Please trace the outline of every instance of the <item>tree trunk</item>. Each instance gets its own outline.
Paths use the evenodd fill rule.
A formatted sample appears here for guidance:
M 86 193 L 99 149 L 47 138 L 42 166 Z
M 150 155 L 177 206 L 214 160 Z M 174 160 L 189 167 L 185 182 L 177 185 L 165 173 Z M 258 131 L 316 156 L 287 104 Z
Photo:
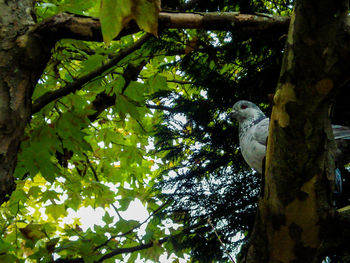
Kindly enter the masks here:
M 13 175 L 16 165 L 17 155 L 24 129 L 30 118 L 31 112 L 31 96 L 35 85 L 49 58 L 49 50 L 45 49 L 40 43 L 40 39 L 28 32 L 29 27 L 35 25 L 31 13 L 34 1 L 30 0 L 14 1 L 0 1 L 0 204 L 4 202 L 12 192 L 15 187 Z
M 332 225 L 336 224 L 336 212 L 331 203 L 331 195 L 335 168 L 334 161 L 334 142 L 329 117 L 329 110 L 336 93 L 348 79 L 349 69 L 349 36 L 347 30 L 348 1 L 321 0 L 323 1 L 300 0 L 295 3 L 294 15 L 291 20 L 280 78 L 276 93 L 274 97 L 274 105 L 271 118 L 266 161 L 264 195 L 259 202 L 258 211 L 248 255 L 247 262 L 274 262 L 278 263 L 305 262 L 322 262 L 322 256 L 328 248 L 324 246 L 326 233 L 331 233 Z

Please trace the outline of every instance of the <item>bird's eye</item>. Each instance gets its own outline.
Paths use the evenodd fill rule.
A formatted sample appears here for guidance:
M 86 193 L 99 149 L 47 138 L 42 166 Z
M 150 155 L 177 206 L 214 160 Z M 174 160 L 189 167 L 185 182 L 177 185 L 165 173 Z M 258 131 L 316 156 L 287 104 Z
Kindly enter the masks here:
M 241 109 L 246 109 L 248 106 L 244 104 L 242 104 L 241 107 Z

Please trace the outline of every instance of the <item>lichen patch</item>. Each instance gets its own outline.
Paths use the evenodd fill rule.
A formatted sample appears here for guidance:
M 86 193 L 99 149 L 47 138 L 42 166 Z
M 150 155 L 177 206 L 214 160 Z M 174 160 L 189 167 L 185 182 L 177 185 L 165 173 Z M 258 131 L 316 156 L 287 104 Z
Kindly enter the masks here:
M 302 201 L 297 198 L 286 207 L 286 211 L 285 215 L 288 220 L 287 224 L 289 225 L 293 223 L 297 225 L 302 229 L 301 236 L 301 241 L 304 247 L 309 247 L 313 248 L 318 247 L 319 243 L 319 219 L 317 216 L 316 202 L 315 185 L 316 180 L 317 176 L 314 176 L 302 186 L 300 190 L 308 194 L 308 198 Z
M 280 127 L 284 127 L 288 126 L 289 122 L 289 116 L 286 111 L 285 107 L 287 103 L 292 101 L 296 101 L 296 97 L 294 89 L 294 85 L 288 82 L 288 83 L 283 84 L 277 91 L 274 97 L 274 102 L 275 106 L 274 106 L 271 119 L 273 120 L 277 120 Z
M 287 41 L 289 45 L 292 45 L 293 43 L 294 26 L 295 20 L 295 12 L 293 12 L 293 15 L 292 13 L 289 29 Z

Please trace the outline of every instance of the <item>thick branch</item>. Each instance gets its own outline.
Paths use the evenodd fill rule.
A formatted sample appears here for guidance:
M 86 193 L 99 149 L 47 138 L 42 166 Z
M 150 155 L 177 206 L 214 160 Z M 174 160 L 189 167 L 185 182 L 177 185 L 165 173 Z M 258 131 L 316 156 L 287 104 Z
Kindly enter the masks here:
M 159 16 L 159 21 L 160 27 L 169 28 L 188 28 L 212 30 L 238 31 L 248 33 L 257 33 L 276 32 L 280 34 L 286 33 L 287 31 L 290 19 L 288 17 L 265 15 L 258 14 L 256 15 L 235 13 L 231 12 L 211 13 L 171 13 L 161 12 Z
M 254 34 L 261 33 L 265 34 L 270 33 L 278 37 L 282 34 L 287 33 L 290 18 L 288 17 L 259 14 L 252 15 L 229 12 L 215 13 L 217 12 L 199 13 L 189 13 L 159 12 L 159 28 L 189 28 L 209 30 L 220 30 L 242 32 L 249 34 Z M 64 38 L 68 38 L 93 41 L 102 41 L 101 27 L 99 20 L 94 18 L 77 16 L 71 14 L 61 13 L 44 21 L 34 28 L 33 32 L 45 38 L 45 41 L 56 43 L 55 42 Z M 130 22 L 123 30 L 118 37 L 140 31 L 135 22 Z
M 99 68 L 87 74 L 71 83 L 60 89 L 54 91 L 50 91 L 46 93 L 40 97 L 33 103 L 32 110 L 32 114 L 36 113 L 49 103 L 57 99 L 67 95 L 79 89 L 84 85 L 107 70 L 114 66 L 125 57 L 141 47 L 150 37 L 151 35 L 147 34 L 139 39 L 136 43 L 129 47 L 120 51 L 116 56 L 107 63 L 103 65 Z

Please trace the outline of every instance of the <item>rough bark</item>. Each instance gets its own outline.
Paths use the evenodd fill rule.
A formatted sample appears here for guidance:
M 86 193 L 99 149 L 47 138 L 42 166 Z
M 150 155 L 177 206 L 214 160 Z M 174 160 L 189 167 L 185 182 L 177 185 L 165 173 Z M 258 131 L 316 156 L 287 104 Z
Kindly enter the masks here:
M 334 176 L 334 143 L 330 126 L 329 109 L 338 90 L 348 81 L 349 63 L 349 38 L 347 22 L 348 1 L 340 1 L 324 0 L 320 1 L 300 0 L 295 3 L 294 15 L 291 20 L 280 78 L 274 98 L 274 105 L 271 118 L 266 161 L 264 195 L 259 202 L 258 212 L 250 245 L 247 262 L 274 262 L 278 263 L 305 262 L 321 262 L 329 247 L 324 244 L 341 241 L 343 236 L 339 234 L 330 238 L 328 234 L 340 230 L 335 227 L 342 224 L 331 202 L 332 183 Z
M 28 34 L 28 28 L 34 24 L 33 20 L 30 14 L 34 1 L 28 0 L 22 1 L 1 1 L 0 6 L 0 106 L 0 204 L 4 202 L 15 188 L 13 173 L 16 166 L 17 154 L 24 129 L 30 118 L 31 108 L 31 97 L 33 89 L 45 65 L 49 58 L 49 53 L 47 49 L 41 45 L 40 39 L 32 34 Z

